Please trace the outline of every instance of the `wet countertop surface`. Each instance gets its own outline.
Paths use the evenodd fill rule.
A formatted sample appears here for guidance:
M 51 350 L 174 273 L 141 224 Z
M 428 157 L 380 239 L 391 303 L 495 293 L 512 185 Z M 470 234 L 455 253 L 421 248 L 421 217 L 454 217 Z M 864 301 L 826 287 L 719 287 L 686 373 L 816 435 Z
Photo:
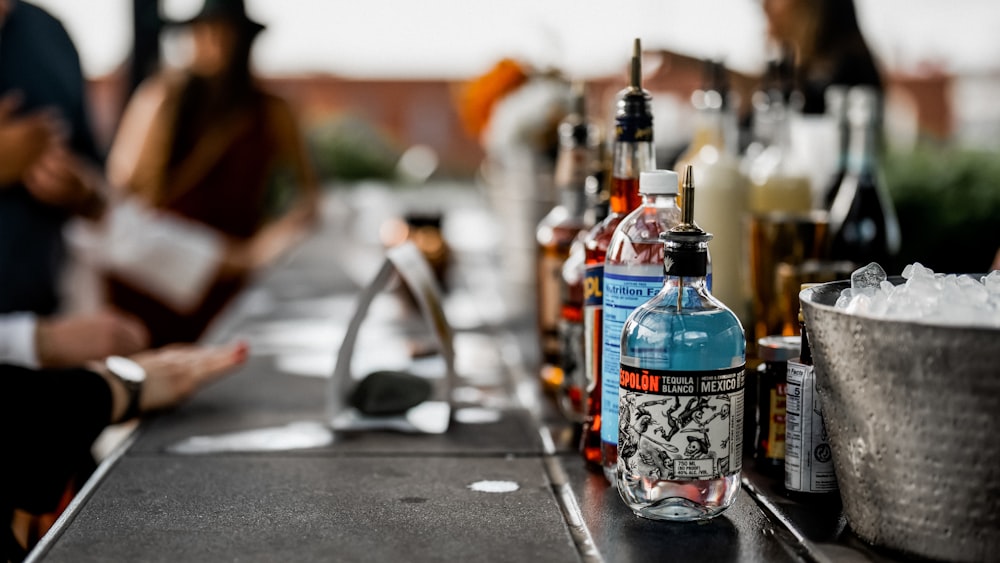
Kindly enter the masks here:
M 783 498 L 771 479 L 746 471 L 748 483 L 731 509 L 709 523 L 671 524 L 635 518 L 600 475 L 587 469 L 575 449 L 569 428 L 542 392 L 530 367 L 534 361 L 531 280 L 519 275 L 504 256 L 519 239 L 504 235 L 482 194 L 471 186 L 441 186 L 410 191 L 365 185 L 330 193 L 325 203 L 323 226 L 313 237 L 255 283 L 213 328 L 206 342 L 246 339 L 252 348 L 248 363 L 231 376 L 206 389 L 181 408 L 144 422 L 102 465 L 80 495 L 28 559 L 47 562 L 224 561 L 813 561 L 893 561 L 851 541 L 836 508 L 803 505 Z M 403 213 L 446 210 L 443 231 L 453 253 L 443 308 L 453 328 L 458 378 L 453 421 L 445 434 L 421 435 L 386 431 L 333 433 L 326 423 L 326 397 L 334 360 L 360 289 L 372 279 L 382 260 L 384 228 Z M 442 363 L 428 350 L 427 331 L 397 289 L 379 295 L 361 328 L 352 369 L 356 376 L 385 367 L 423 373 L 441 386 Z

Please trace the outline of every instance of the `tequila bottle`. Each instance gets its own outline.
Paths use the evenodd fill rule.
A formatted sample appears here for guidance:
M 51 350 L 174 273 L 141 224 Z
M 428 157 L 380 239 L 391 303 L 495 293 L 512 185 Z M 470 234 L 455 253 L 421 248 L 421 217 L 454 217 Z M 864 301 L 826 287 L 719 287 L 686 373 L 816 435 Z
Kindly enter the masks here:
M 745 332 L 736 315 L 709 292 L 705 280 L 708 244 L 712 236 L 693 223 L 694 191 L 691 166 L 686 168 L 682 197 L 682 223 L 665 234 L 665 282 L 659 294 L 630 313 L 622 332 L 619 384 L 619 401 L 617 487 L 621 497 L 637 516 L 660 520 L 689 521 L 713 518 L 733 504 L 740 487 L 744 406 Z

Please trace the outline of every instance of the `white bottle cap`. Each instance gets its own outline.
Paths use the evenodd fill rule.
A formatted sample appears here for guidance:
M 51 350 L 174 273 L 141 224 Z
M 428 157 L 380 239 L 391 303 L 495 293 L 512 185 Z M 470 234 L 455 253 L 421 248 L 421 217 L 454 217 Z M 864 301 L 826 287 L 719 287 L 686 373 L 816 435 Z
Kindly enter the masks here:
M 662 195 L 678 195 L 679 178 L 677 173 L 671 170 L 654 170 L 640 172 L 639 194 Z

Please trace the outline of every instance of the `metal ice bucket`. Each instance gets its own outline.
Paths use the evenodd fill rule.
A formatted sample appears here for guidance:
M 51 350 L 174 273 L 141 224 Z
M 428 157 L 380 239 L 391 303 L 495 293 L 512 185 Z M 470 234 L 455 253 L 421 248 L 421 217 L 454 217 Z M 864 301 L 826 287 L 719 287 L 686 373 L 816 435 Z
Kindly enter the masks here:
M 816 285 L 799 293 L 813 354 L 817 385 L 824 419 L 829 435 L 846 518 L 853 532 L 871 544 L 927 558 L 961 561 L 1000 561 L 1000 329 L 944 326 L 852 316 L 833 307 L 842 289 L 851 286 L 848 280 Z M 906 280 L 889 278 L 897 286 Z

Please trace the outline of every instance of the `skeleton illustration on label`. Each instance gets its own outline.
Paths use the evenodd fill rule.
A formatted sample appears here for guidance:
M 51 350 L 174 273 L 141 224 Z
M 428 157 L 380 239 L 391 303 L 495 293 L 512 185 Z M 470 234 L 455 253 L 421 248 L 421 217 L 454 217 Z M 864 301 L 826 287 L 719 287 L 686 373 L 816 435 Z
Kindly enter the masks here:
M 713 479 L 741 468 L 742 420 L 736 420 L 737 404 L 743 389 L 743 368 L 705 372 L 682 372 L 637 369 L 622 365 L 620 374 L 619 461 L 624 472 L 656 479 L 682 480 Z

